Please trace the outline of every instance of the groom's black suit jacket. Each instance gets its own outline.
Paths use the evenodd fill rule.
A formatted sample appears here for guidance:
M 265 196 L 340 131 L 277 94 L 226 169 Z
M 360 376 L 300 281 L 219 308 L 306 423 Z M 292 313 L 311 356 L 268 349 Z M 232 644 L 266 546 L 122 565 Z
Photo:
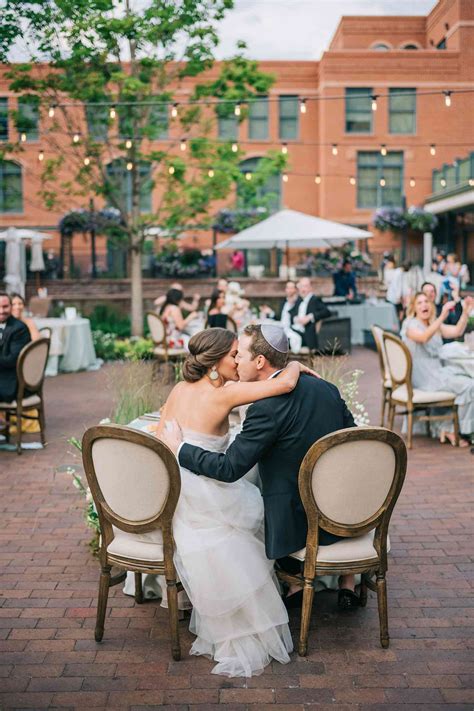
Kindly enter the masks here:
M 249 407 L 242 431 L 225 453 L 210 452 L 186 443 L 182 445 L 179 454 L 179 463 L 184 467 L 199 474 L 224 482 L 236 482 L 258 462 L 265 508 L 265 536 L 266 554 L 269 559 L 281 558 L 301 549 L 306 545 L 307 521 L 298 488 L 298 475 L 300 464 L 312 444 L 323 436 L 339 429 L 355 426 L 353 418 L 335 386 L 325 380 L 302 374 L 296 387 L 291 393 L 260 400 Z M 328 544 L 333 540 L 328 533 Z M 321 543 L 325 543 L 323 531 Z

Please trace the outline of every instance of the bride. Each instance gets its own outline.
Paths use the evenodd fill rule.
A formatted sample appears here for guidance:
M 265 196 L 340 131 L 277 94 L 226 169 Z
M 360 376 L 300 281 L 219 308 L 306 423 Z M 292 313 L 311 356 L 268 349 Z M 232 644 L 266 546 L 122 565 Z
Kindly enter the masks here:
M 190 654 L 208 656 L 217 662 L 211 673 L 232 676 L 249 676 L 260 674 L 272 658 L 286 664 L 293 647 L 288 624 L 288 615 L 281 599 L 273 570 L 273 561 L 266 559 L 263 537 L 263 502 L 259 489 L 245 478 L 230 484 L 199 476 L 181 467 L 181 493 L 173 520 L 173 533 L 175 541 L 175 564 L 179 577 L 192 604 L 190 631 L 197 636 L 191 648 Z M 238 345 L 234 334 L 225 329 L 213 328 L 196 334 L 189 340 L 189 354 L 183 364 L 183 382 L 177 383 L 167 400 L 160 424 L 154 433 L 159 437 L 167 420 L 176 419 L 188 442 L 213 451 L 225 451 L 229 443 L 228 416 L 233 408 L 265 398 L 289 392 L 295 387 L 301 371 L 312 372 L 295 362 L 290 363 L 278 377 L 261 382 L 237 382 L 228 387 L 223 387 L 227 382 L 238 381 L 236 358 Z

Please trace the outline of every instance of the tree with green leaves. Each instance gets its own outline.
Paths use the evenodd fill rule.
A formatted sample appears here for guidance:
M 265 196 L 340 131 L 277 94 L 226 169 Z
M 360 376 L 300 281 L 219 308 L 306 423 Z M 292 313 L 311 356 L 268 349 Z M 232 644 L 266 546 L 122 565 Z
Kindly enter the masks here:
M 248 203 L 257 204 L 259 192 L 270 176 L 279 173 L 286 164 L 281 152 L 269 151 L 249 180 L 238 167 L 243 156 L 235 141 L 217 139 L 216 119 L 234 118 L 234 106 L 242 105 L 238 122 L 246 118 L 250 101 L 266 95 L 275 78 L 260 71 L 256 62 L 244 58 L 244 45 L 239 43 L 236 56 L 222 63 L 218 76 L 213 67 L 219 21 L 233 8 L 233 0 L 39 0 L 3 0 L 0 34 L 0 61 L 7 64 L 10 88 L 41 117 L 41 197 L 48 208 L 58 210 L 65 198 L 85 201 L 96 194 L 117 211 L 119 219 L 112 229 L 128 249 L 131 284 L 131 306 L 132 334 L 141 335 L 143 324 L 141 259 L 147 230 L 154 225 L 173 238 L 186 227 L 210 225 L 212 203 L 240 194 Z M 18 48 L 20 42 L 29 49 L 28 62 L 10 63 L 12 48 Z M 22 150 L 21 138 L 1 147 L 0 159 Z M 14 118 L 20 136 L 26 113 L 18 110 Z

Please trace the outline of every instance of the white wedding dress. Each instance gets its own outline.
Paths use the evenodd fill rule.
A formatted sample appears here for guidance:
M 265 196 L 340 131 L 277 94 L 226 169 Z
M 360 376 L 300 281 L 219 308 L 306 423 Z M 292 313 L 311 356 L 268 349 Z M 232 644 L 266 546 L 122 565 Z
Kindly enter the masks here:
M 273 569 L 273 562 L 266 558 L 263 537 L 263 501 L 258 487 L 244 479 L 228 484 L 197 475 L 181 467 L 181 493 L 173 520 L 173 533 L 176 545 L 175 564 L 180 579 L 193 606 L 189 629 L 196 637 L 189 654 L 208 656 L 217 662 L 211 673 L 229 676 L 250 676 L 260 674 L 272 658 L 286 664 L 293 647 L 286 610 L 282 602 Z M 184 430 L 185 441 L 211 451 L 224 452 L 228 446 L 229 435 L 217 436 Z M 125 591 L 133 594 L 133 575 L 129 574 Z

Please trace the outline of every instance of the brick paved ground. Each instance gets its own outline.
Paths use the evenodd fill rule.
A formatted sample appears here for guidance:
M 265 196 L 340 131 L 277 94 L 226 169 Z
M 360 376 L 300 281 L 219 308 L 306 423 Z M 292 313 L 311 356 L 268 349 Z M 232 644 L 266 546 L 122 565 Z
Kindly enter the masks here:
M 56 377 L 46 382 L 49 445 L 45 451 L 17 454 L 0 452 L 1 515 L 0 644 L 0 709 L 71 709 L 199 709 L 212 711 L 218 704 L 229 711 L 267 708 L 289 711 L 311 707 L 346 709 L 470 709 L 474 708 L 472 644 L 474 602 L 472 594 L 472 540 L 469 536 L 472 490 L 472 457 L 468 451 L 458 451 L 418 437 L 409 458 L 408 478 L 392 523 L 392 552 L 388 577 L 391 644 L 387 651 L 379 647 L 376 602 L 372 593 L 367 608 L 349 616 L 336 613 L 334 593 L 318 594 L 314 608 L 308 658 L 293 656 L 291 664 L 270 666 L 262 676 L 247 681 L 211 676 L 209 661 L 186 656 L 192 638 L 181 622 L 183 662 L 170 662 L 166 614 L 154 601 L 138 607 L 117 588 L 111 591 L 104 643 L 96 644 L 93 639 L 98 567 L 87 548 L 88 534 L 82 522 L 82 503 L 67 474 L 54 468 L 73 462 L 65 437 L 82 432 L 109 412 L 110 402 L 103 371 Z M 376 356 L 370 351 L 358 350 L 351 361 L 367 371 L 361 384 L 374 423 L 378 424 L 379 398 Z M 292 629 L 296 636 L 299 615 L 291 613 Z

